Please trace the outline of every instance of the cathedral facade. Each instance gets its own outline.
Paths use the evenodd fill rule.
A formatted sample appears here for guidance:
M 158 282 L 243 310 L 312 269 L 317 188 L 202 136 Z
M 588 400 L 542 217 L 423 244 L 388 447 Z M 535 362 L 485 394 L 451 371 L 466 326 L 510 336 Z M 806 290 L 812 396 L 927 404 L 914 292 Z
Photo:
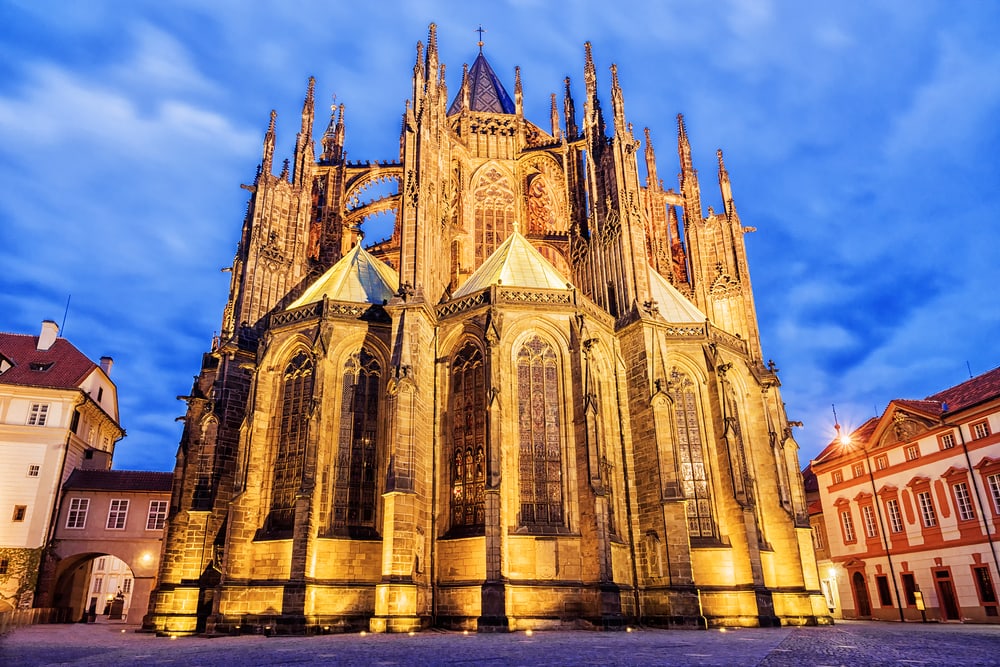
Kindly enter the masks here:
M 514 72 L 513 99 L 480 50 L 453 97 L 448 95 L 432 24 L 426 47 L 418 43 L 411 96 L 403 115 L 398 158 L 370 164 L 345 160 L 345 106 L 336 108 L 317 148 L 314 144 L 314 82 L 310 79 L 292 163 L 274 176 L 275 125 L 273 112 L 234 263 L 221 333 L 204 359 L 189 397 L 160 572 L 144 627 L 161 633 L 350 630 L 405 632 L 430 626 L 503 631 L 528 628 L 812 624 L 830 621 L 818 580 L 797 456 L 774 365 L 763 363 L 741 225 L 720 151 L 718 158 L 722 208 L 705 214 L 683 119 L 678 115 L 679 188 L 663 189 L 648 129 L 644 149 L 627 121 L 616 69 L 610 68 L 610 115 L 602 107 L 589 43 L 584 62 L 585 97 L 579 113 L 567 78 L 561 106 L 553 96 L 545 127 L 524 118 L 520 70 Z M 361 223 L 388 212 L 395 220 L 391 237 L 363 247 Z

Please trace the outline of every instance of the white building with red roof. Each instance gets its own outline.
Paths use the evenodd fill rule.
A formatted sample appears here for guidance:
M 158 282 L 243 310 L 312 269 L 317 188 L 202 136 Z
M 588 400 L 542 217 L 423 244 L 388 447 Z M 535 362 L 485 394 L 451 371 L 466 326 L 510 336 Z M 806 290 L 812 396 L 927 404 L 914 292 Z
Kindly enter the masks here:
M 58 327 L 54 322 L 44 321 L 38 336 L 0 332 L 0 443 L 4 464 L 0 469 L 0 610 L 31 606 L 43 550 L 51 538 L 57 505 L 64 484 L 76 468 L 110 469 L 115 443 L 125 435 L 119 421 L 117 390 L 109 375 L 113 359 L 104 356 L 96 364 L 65 339 L 58 336 Z
M 1000 623 L 998 588 L 1000 581 L 1000 367 L 921 400 L 895 399 L 882 414 L 829 444 L 804 472 L 807 491 L 819 501 L 810 503 L 810 515 L 823 589 L 837 617 L 906 620 L 966 621 Z

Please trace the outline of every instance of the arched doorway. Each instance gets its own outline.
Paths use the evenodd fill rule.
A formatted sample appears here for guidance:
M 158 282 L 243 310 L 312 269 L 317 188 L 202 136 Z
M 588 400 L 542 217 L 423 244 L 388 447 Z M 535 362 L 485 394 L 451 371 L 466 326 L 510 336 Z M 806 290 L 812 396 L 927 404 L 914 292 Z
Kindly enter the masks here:
M 852 577 L 852 586 L 856 604 L 855 608 L 857 617 L 871 617 L 871 608 L 869 596 L 864 575 L 860 572 L 855 572 Z
M 124 561 L 107 553 L 84 553 L 65 559 L 59 563 L 53 599 L 54 606 L 69 609 L 69 618 L 74 621 L 126 621 L 132 607 L 135 578 L 132 568 Z M 140 616 L 146 612 L 141 608 L 134 611 Z

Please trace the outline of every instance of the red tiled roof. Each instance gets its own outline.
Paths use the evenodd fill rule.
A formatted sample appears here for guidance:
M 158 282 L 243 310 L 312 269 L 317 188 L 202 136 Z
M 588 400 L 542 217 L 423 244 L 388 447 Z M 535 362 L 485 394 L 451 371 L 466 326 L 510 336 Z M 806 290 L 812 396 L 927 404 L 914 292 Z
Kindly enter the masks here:
M 0 333 L 0 354 L 11 362 L 13 366 L 0 374 L 0 384 L 45 387 L 64 389 L 77 388 L 83 381 L 97 366 L 66 339 L 58 337 L 48 350 L 37 350 L 38 336 L 9 333 Z M 46 370 L 36 370 L 32 368 L 44 367 Z
M 821 500 L 816 500 L 808 504 L 807 511 L 809 516 L 812 516 L 823 513 L 823 509 L 822 505 Z
M 1000 367 L 999 367 L 928 397 L 927 400 L 936 401 L 947 404 L 947 411 L 952 412 L 966 408 L 990 399 L 1000 396 Z
M 170 492 L 172 488 L 173 473 L 164 472 L 117 470 L 96 470 L 74 469 L 63 488 L 67 489 L 121 491 L 139 491 Z

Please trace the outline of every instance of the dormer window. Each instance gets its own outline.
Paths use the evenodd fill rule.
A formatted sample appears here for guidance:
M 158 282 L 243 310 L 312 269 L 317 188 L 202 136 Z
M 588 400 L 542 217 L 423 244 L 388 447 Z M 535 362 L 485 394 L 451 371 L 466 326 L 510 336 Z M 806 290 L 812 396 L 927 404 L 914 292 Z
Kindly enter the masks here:
M 49 370 L 54 364 L 54 362 L 30 362 L 29 367 L 32 371 L 45 372 Z

